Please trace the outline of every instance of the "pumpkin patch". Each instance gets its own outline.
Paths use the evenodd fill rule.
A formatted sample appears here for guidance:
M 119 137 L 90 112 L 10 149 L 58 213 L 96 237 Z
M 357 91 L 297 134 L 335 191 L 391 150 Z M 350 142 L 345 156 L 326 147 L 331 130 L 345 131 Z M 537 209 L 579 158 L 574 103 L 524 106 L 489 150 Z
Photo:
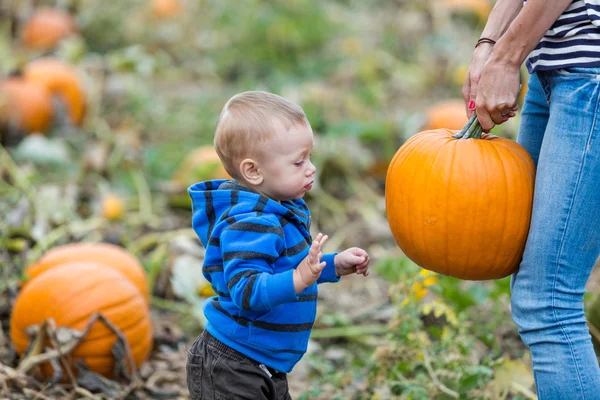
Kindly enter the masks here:
M 479 38 L 497 34 L 483 29 L 494 0 L 386 1 L 377 2 L 301 0 L 262 1 L 128 0 L 0 0 L 0 345 L 0 399 L 183 399 L 191 397 L 185 362 L 196 338 L 206 329 L 223 339 L 248 324 L 249 342 L 273 329 L 273 338 L 297 336 L 282 331 L 310 329 L 308 353 L 288 378 L 291 398 L 331 399 L 534 399 L 536 389 L 529 355 L 512 317 L 510 277 L 495 279 L 511 272 L 526 228 L 526 206 L 512 192 L 532 193 L 520 177 L 528 164 L 506 141 L 519 135 L 528 68 L 522 64 L 522 88 L 515 116 L 480 138 L 468 126 L 469 137 L 452 137 L 468 123 L 461 91 Z M 212 229 L 232 224 L 250 193 L 216 193 L 192 203 L 188 187 L 202 181 L 239 178 L 235 170 L 223 167 L 214 146 L 215 128 L 226 102 L 235 94 L 253 90 L 272 92 L 301 106 L 313 135 L 312 148 L 300 149 L 279 183 L 284 190 L 309 159 L 316 172 L 297 181 L 310 214 L 307 227 L 313 237 L 318 231 L 329 236 L 323 254 L 358 247 L 368 252 L 369 275 L 350 274 L 334 284 L 320 285 L 318 296 L 309 291 L 292 297 L 286 275 L 271 277 L 250 258 L 271 250 L 264 248 L 251 255 L 243 245 L 235 256 L 245 257 L 238 274 L 210 255 L 195 220 L 209 218 L 224 210 L 216 202 L 224 198 L 228 221 L 215 217 Z M 252 124 L 264 133 L 236 146 L 277 161 L 280 151 L 258 152 L 274 126 L 269 115 L 292 128 L 303 118 L 294 110 L 271 104 L 255 115 L 253 102 L 239 108 L 244 123 L 230 125 L 234 131 Z M 233 324 L 208 322 L 205 310 L 218 303 L 233 316 L 242 307 Z M 304 308 L 318 302 L 315 318 L 299 319 L 278 310 Z M 274 251 L 300 255 L 306 244 L 286 241 Z M 288 212 L 278 218 L 285 237 L 297 220 Z M 239 228 L 256 230 L 279 242 L 269 227 L 242 223 Z M 600 310 L 592 275 L 586 300 Z M 260 224 L 264 216 L 262 197 L 253 209 Z M 600 328 L 598 318 L 589 320 L 592 341 Z M 271 323 L 249 326 L 248 315 Z M 237 288 L 216 284 L 223 277 Z M 329 267 L 320 281 L 334 277 Z

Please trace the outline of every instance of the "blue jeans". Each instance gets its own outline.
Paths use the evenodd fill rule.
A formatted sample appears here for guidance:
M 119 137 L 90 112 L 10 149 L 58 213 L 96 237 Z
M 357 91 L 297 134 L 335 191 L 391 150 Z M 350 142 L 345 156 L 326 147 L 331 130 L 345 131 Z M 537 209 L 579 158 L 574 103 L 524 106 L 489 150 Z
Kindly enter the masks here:
M 530 78 L 517 141 L 529 152 L 537 166 L 531 226 L 520 268 L 511 279 L 511 295 L 512 313 L 522 339 L 531 351 L 537 393 L 540 400 L 600 400 L 600 371 L 584 315 L 583 300 L 586 284 L 600 251 L 600 68 L 569 68 L 555 71 L 534 73 Z

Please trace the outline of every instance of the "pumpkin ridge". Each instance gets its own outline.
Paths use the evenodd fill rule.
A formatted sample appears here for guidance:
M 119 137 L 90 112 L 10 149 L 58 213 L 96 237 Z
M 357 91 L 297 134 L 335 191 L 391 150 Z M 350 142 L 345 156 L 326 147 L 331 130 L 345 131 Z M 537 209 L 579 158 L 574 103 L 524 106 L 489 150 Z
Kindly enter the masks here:
M 482 144 L 486 141 L 482 138 L 480 141 L 475 143 L 477 148 L 477 156 L 479 159 L 476 165 L 483 165 L 479 172 L 481 174 L 479 180 L 479 185 L 481 189 L 486 191 L 486 195 L 477 197 L 477 201 L 474 210 L 474 214 L 471 223 L 472 233 L 475 229 L 474 224 L 475 221 L 479 221 L 481 218 L 482 211 L 486 210 L 488 205 L 484 202 L 487 197 L 488 188 L 490 187 L 489 182 L 489 172 L 486 163 L 487 160 L 485 148 Z M 475 268 L 481 268 L 480 266 L 485 263 L 489 263 L 488 253 L 472 251 L 476 244 L 472 239 L 469 243 L 469 248 L 468 253 L 474 255 L 474 263 Z M 489 221 L 488 217 L 483 213 L 485 219 Z M 479 237 L 477 240 L 481 240 Z
M 528 159 L 529 155 L 524 149 L 515 148 L 512 142 L 505 140 L 500 140 L 496 143 L 501 146 L 508 152 L 510 152 L 513 156 L 517 156 L 522 163 L 526 165 L 532 163 L 532 160 Z M 532 170 L 528 169 L 525 169 L 524 173 L 525 172 L 534 178 L 535 174 L 531 175 Z M 503 139 L 502 137 L 498 139 Z M 535 173 L 535 168 L 533 170 Z
M 448 142 L 439 145 L 431 163 L 428 163 L 430 170 L 436 170 L 435 166 L 437 161 L 439 157 L 442 152 L 442 149 Z M 424 223 L 430 217 L 425 214 L 425 208 L 422 202 L 420 205 L 421 215 L 421 219 Z M 430 193 L 430 185 L 432 184 L 431 179 L 427 179 L 424 188 L 423 193 Z M 432 257 L 434 257 L 433 251 L 429 251 L 427 254 L 428 260 L 426 265 L 433 265 L 432 261 Z M 425 243 L 425 235 L 420 235 Z M 429 208 L 427 211 L 430 212 Z
M 498 258 L 500 249 L 502 249 L 502 245 L 505 241 L 506 232 L 508 221 L 508 210 L 505 206 L 509 203 L 505 201 L 504 205 L 505 207 L 503 211 L 504 219 L 502 226 L 502 230 L 500 235 L 501 241 L 499 246 L 497 246 L 496 251 L 492 260 L 496 260 Z M 493 150 L 500 162 L 501 168 L 502 168 L 503 176 L 506 176 L 506 168 L 503 157 L 497 147 L 492 146 Z M 504 193 L 505 197 L 508 197 L 510 191 L 508 185 L 508 179 L 504 179 Z M 490 270 L 491 266 L 487 265 L 486 273 L 492 272 Z
M 103 277 L 104 279 L 99 280 L 95 282 L 90 282 L 90 285 L 84 287 L 79 288 L 75 293 L 69 293 L 71 298 L 66 301 L 65 304 L 60 306 L 69 309 L 78 309 L 73 304 L 81 301 L 78 297 L 86 294 L 88 295 L 84 297 L 91 297 L 90 294 L 94 293 L 94 289 L 98 288 L 100 283 L 115 281 L 109 277 Z M 115 303 L 110 303 L 103 306 L 103 308 L 112 307 L 113 305 L 117 305 L 135 298 L 137 293 L 140 293 L 136 286 L 136 293 L 130 293 L 129 297 L 123 300 L 119 298 L 119 301 Z M 74 319 L 65 320 L 65 323 L 71 324 L 78 323 L 82 320 L 82 318 L 78 318 L 73 320 Z M 133 286 L 121 273 L 119 273 L 122 277 L 124 282 L 127 282 L 127 284 Z M 104 290 L 104 288 L 100 288 L 100 290 Z M 91 285 L 92 287 L 90 290 Z
M 431 136 L 441 136 L 441 130 L 437 129 L 427 134 L 422 136 L 420 140 L 415 142 L 414 148 L 419 150 L 420 157 L 423 161 L 429 158 L 428 152 L 423 151 L 424 142 Z M 413 175 L 412 176 L 413 182 L 417 181 L 417 186 L 421 186 L 418 183 L 420 181 L 426 180 L 423 175 L 424 169 L 417 169 L 418 173 Z M 419 206 L 421 211 L 421 220 L 423 220 L 423 204 L 419 202 Z M 419 235 L 411 234 L 411 242 L 413 242 L 412 238 L 419 236 L 423 239 L 423 235 Z M 415 183 L 411 183 L 410 186 L 414 188 Z M 425 263 L 425 259 L 421 258 L 421 262 Z M 409 217 L 404 220 L 409 222 L 410 218 Z M 410 215 L 411 210 L 407 209 L 407 211 Z M 416 212 L 418 210 L 412 210 L 412 212 Z M 425 165 L 429 165 L 429 163 L 424 163 Z M 416 178 L 419 176 L 420 180 Z M 429 263 L 426 264 L 429 265 Z
M 446 176 L 448 182 L 446 182 L 446 194 L 444 203 L 445 205 L 444 215 L 448 215 L 448 208 L 450 196 L 451 187 L 450 183 L 456 155 L 456 141 L 451 141 L 451 146 L 455 147 L 451 151 L 450 167 L 447 169 Z M 448 232 L 448 220 L 444 217 L 444 225 L 445 247 L 445 251 L 446 257 L 444 257 L 444 264 L 443 266 L 444 272 L 448 272 L 448 267 L 450 263 L 449 257 L 450 243 L 450 238 Z
M 123 300 L 117 302 L 104 305 L 101 309 L 94 311 L 94 313 L 101 313 L 107 309 L 110 309 L 120 307 L 124 304 L 128 304 L 137 299 L 137 291 L 129 297 Z M 74 320 L 66 321 L 65 320 L 65 324 L 72 326 L 79 324 L 81 322 L 89 319 L 89 315 L 84 315 L 84 316 Z M 107 319 L 106 315 L 104 315 Z
M 405 216 L 403 220 L 404 221 L 403 225 L 409 232 L 408 237 L 411 244 L 414 249 L 414 241 L 415 235 L 411 225 L 407 224 L 410 219 L 409 215 L 411 211 L 408 206 L 405 209 Z M 418 175 L 421 171 L 417 169 L 413 169 L 411 175 L 406 174 L 406 179 L 407 187 L 412 188 L 415 186 L 415 182 Z M 417 145 L 423 140 L 415 140 L 413 145 L 413 149 L 418 149 Z M 407 148 L 408 151 L 410 148 Z

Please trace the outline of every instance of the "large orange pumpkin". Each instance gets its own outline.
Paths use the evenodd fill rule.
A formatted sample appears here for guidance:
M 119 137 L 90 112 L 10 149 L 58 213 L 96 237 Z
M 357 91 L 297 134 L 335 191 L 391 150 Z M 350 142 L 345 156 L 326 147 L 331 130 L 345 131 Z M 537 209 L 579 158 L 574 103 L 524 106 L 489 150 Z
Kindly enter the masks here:
M 0 84 L 0 95 L 6 103 L 7 107 L 6 114 L 3 118 L 7 118 L 9 123 L 13 124 L 23 131 L 30 132 L 42 133 L 47 130 L 52 120 L 52 99 L 49 91 L 43 86 L 17 78 L 11 78 L 4 81 Z
M 38 261 L 25 269 L 24 273 L 29 280 L 34 280 L 39 275 L 50 269 L 54 268 L 63 264 L 75 262 L 91 262 L 103 264 L 108 268 L 117 270 L 129 279 L 139 290 L 146 301 L 149 302 L 150 292 L 146 273 L 141 264 L 134 256 L 121 247 L 107 243 L 72 243 L 65 245 L 56 247 L 44 253 Z M 75 267 L 80 264 L 72 264 Z
M 23 27 L 21 34 L 21 39 L 24 45 L 29 48 L 41 50 L 47 50 L 53 48 L 63 39 L 76 31 L 76 25 L 72 16 L 62 10 L 49 8 L 41 8 L 36 11 Z
M 23 72 L 26 80 L 31 82 L 35 82 L 43 85 L 54 95 L 62 99 L 66 105 L 71 122 L 76 125 L 81 124 L 86 110 L 86 99 L 84 85 L 79 75 L 74 68 L 58 59 L 50 58 L 40 58 L 26 65 Z
M 443 274 L 467 280 L 482 280 L 502 278 L 514 272 L 521 259 L 530 223 L 535 173 L 533 161 L 525 150 L 514 141 L 487 134 L 481 135 L 481 127 L 474 116 L 460 133 L 447 129 L 424 131 L 413 136 L 398 150 L 391 162 L 387 173 L 385 194 L 387 215 L 390 227 L 398 245 L 409 258 L 423 268 Z M 457 140 L 453 135 L 461 136 L 466 132 L 465 136 Z
M 465 102 L 461 99 L 450 99 L 448 100 L 444 100 L 431 106 L 426 112 L 426 122 L 424 130 L 444 129 L 459 130 L 466 124 L 468 118 L 466 117 Z
M 119 272 L 101 265 L 92 263 L 72 263 L 59 266 L 43 273 L 24 288 L 18 295 L 13 308 L 10 323 L 10 334 L 16 351 L 20 354 L 26 351 L 30 340 L 26 332 L 29 327 L 39 325 L 48 318 L 52 318 L 57 327 L 64 327 L 82 331 L 94 313 L 100 313 L 123 333 L 130 347 L 137 368 L 148 358 L 152 347 L 152 325 L 148 306 L 134 285 Z M 96 321 L 88 334 L 71 354 L 74 362 L 82 358 L 90 369 L 107 377 L 111 377 L 115 361 L 111 350 L 118 337 L 100 321 Z

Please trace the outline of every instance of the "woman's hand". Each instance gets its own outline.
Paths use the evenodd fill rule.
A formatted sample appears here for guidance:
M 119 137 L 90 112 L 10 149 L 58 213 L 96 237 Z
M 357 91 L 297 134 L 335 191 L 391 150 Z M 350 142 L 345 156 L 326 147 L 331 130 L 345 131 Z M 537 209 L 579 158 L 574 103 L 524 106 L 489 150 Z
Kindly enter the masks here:
M 520 88 L 520 66 L 513 64 L 496 60 L 492 55 L 485 64 L 481 72 L 478 83 L 476 95 L 475 106 L 478 119 L 484 131 L 488 132 L 496 125 L 502 124 L 514 116 L 517 109 L 517 99 Z
M 494 46 L 485 43 L 476 47 L 463 92 L 468 116 L 473 114 L 467 109 L 475 107 L 478 119 L 484 131 L 488 132 L 496 125 L 505 122 L 515 114 L 520 81 L 520 66 L 552 25 L 572 2 L 572 0 L 555 0 L 551 2 L 540 0 L 527 0 L 527 6 L 523 7 L 523 2 L 518 0 L 497 1 L 481 36 L 497 40 Z

